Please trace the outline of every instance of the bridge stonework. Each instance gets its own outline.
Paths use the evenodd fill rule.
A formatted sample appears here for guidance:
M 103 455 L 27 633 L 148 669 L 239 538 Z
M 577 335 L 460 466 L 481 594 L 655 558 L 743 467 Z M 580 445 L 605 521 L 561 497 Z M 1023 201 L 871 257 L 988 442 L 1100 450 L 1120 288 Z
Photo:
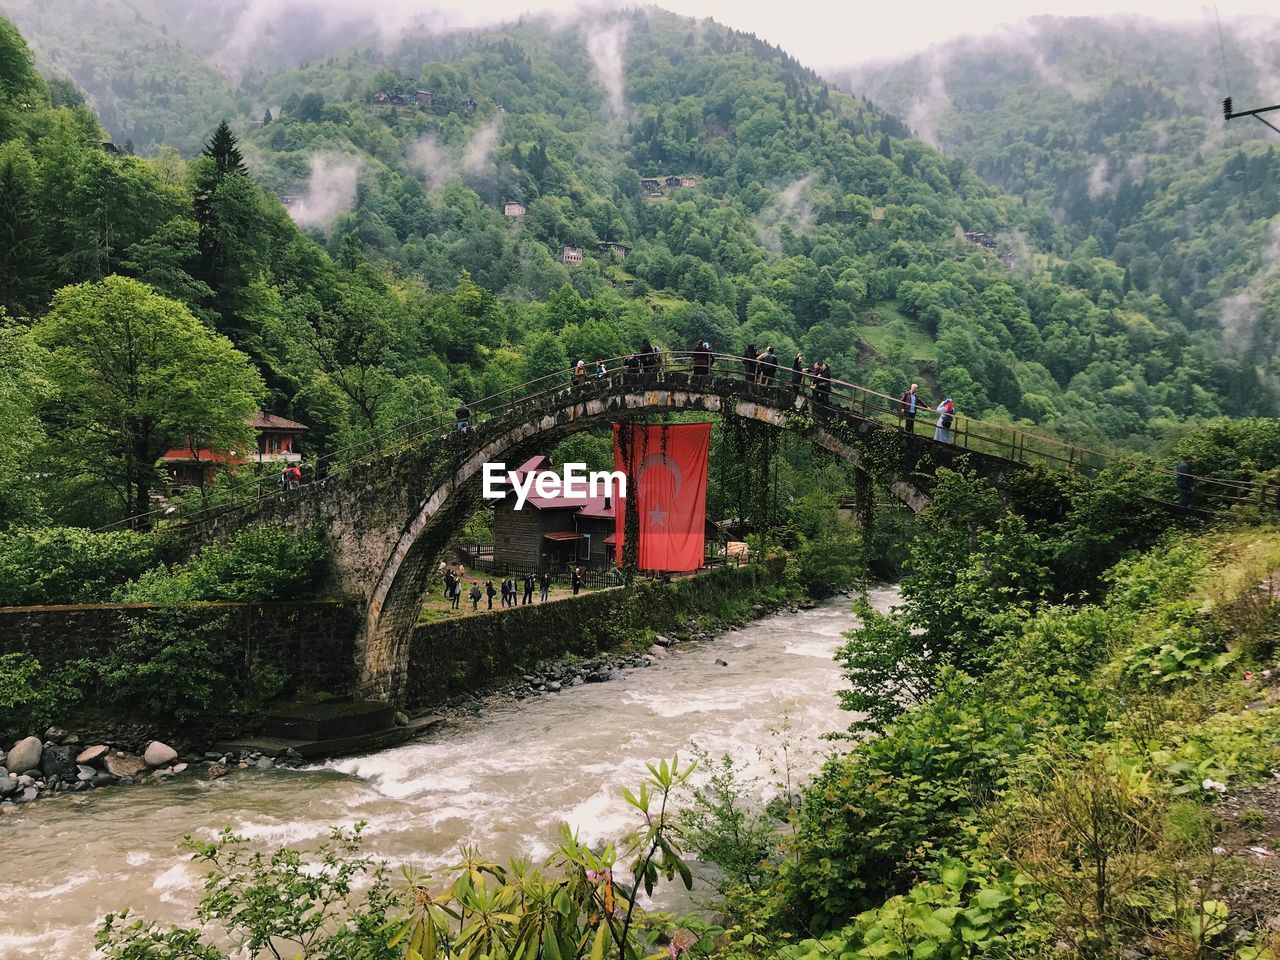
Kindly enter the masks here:
M 303 531 L 319 526 L 327 535 L 333 562 L 332 591 L 363 600 L 364 614 L 356 648 L 359 695 L 402 702 L 407 688 L 410 641 L 419 616 L 426 586 L 454 532 L 480 506 L 482 473 L 485 462 L 506 462 L 510 468 L 577 432 L 643 414 L 692 411 L 740 418 L 801 435 L 858 469 L 884 473 L 884 463 L 868 464 L 868 437 L 874 434 L 894 438 L 890 490 L 916 512 L 929 505 L 927 493 L 918 484 L 930 464 L 947 463 L 962 453 L 923 437 L 909 437 L 847 409 L 815 410 L 789 386 L 758 387 L 739 380 L 683 373 L 618 376 L 581 387 L 557 389 L 514 404 L 469 430 L 404 439 L 382 455 L 346 467 L 341 474 L 265 500 L 250 511 L 204 522 L 203 535 L 217 538 L 248 523 L 272 523 Z

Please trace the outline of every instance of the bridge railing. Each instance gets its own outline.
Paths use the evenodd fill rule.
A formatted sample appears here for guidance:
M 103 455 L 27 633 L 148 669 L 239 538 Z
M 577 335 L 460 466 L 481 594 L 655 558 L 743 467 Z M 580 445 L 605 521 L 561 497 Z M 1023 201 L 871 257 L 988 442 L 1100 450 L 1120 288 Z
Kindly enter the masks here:
M 743 357 L 716 353 L 698 355 L 688 351 L 665 351 L 654 354 L 611 357 L 602 361 L 606 375 L 598 377 L 595 362 L 586 368 L 586 377 L 577 378 L 573 367 L 559 370 L 468 403 L 472 428 L 494 417 L 559 400 L 566 405 L 635 382 L 663 384 L 677 380 L 691 389 L 725 379 L 740 381 L 779 404 L 848 415 L 900 430 L 907 424 L 900 399 L 833 377 L 817 377 L 802 371 L 798 378 L 790 366 L 752 364 Z M 950 431 L 949 446 L 1026 465 L 1041 465 L 1056 472 L 1093 475 L 1115 462 L 1138 463 L 1132 457 L 1104 453 L 1010 425 L 981 420 L 956 412 Z M 319 461 L 312 482 L 326 483 L 357 465 L 457 432 L 455 411 L 434 411 L 345 446 Z M 243 474 L 225 484 L 218 501 L 175 518 L 181 526 L 206 522 L 231 513 L 249 510 L 288 492 L 276 478 Z M 1239 503 L 1273 505 L 1276 489 L 1262 484 L 1196 476 L 1196 483 L 1212 502 L 1224 505 Z M 920 399 L 914 432 L 932 437 L 939 414 L 933 402 Z M 174 515 L 171 506 L 132 517 L 99 529 L 144 525 Z M 1164 467 L 1143 466 L 1168 482 L 1171 495 L 1175 472 Z

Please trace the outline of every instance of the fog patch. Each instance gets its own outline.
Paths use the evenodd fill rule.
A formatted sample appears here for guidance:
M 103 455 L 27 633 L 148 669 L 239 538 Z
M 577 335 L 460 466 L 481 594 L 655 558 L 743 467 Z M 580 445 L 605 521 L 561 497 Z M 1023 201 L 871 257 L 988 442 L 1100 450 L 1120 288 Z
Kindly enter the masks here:
M 1257 333 L 1264 321 L 1262 301 L 1266 292 L 1266 287 L 1280 275 L 1280 217 L 1275 217 L 1268 225 L 1260 255 L 1260 266 L 1242 290 L 1222 298 L 1219 302 L 1219 322 L 1226 345 L 1238 354 L 1244 354 L 1254 349 Z
M 317 154 L 310 158 L 308 180 L 299 200 L 287 209 L 290 215 L 300 227 L 327 229 L 339 214 L 353 210 L 355 206 L 360 165 L 358 160 L 336 154 Z
M 407 147 L 406 156 L 410 166 L 425 189 L 429 191 L 437 189 L 456 177 L 463 176 L 473 180 L 492 177 L 497 173 L 496 152 L 500 141 L 504 115 L 499 111 L 474 132 L 464 146 L 456 147 L 443 143 L 432 134 L 426 134 Z
M 930 60 L 930 75 L 928 83 L 920 94 L 909 107 L 905 119 L 917 138 L 937 147 L 940 143 L 937 131 L 937 125 L 943 114 L 952 104 L 946 88 L 939 59 Z
M 585 32 L 585 46 L 593 65 L 593 71 L 598 83 L 604 88 L 611 113 L 616 119 L 625 115 L 624 78 L 624 53 L 627 36 L 627 26 L 625 22 L 617 21 L 607 26 L 586 27 Z
M 814 221 L 814 208 L 809 195 L 810 188 L 816 179 L 817 174 L 810 174 L 790 184 L 775 195 L 773 202 L 756 216 L 754 224 L 758 240 L 771 253 L 778 254 L 782 252 L 781 229 L 785 226 L 796 232 L 804 232 Z

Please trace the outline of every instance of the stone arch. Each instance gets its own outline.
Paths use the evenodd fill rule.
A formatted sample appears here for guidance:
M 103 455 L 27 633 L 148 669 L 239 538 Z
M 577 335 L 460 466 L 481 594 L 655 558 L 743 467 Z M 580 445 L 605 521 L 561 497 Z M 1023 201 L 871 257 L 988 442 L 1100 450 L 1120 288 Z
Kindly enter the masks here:
M 806 402 L 782 388 L 751 392 L 742 382 L 676 374 L 660 382 L 618 385 L 621 389 L 590 387 L 582 393 L 572 389 L 558 390 L 538 400 L 523 403 L 482 424 L 473 432 L 474 443 L 449 475 L 424 492 L 419 506 L 403 527 L 369 593 L 357 649 L 361 694 L 399 702 L 406 687 L 409 645 L 420 612 L 426 584 L 457 525 L 479 506 L 483 464 L 498 461 L 514 464 L 565 437 L 624 416 L 649 412 L 703 412 L 745 419 L 801 435 L 862 471 L 866 469 L 862 451 L 830 428 L 838 424 L 858 424 L 864 433 L 876 425 L 845 410 L 819 422 L 801 415 Z M 916 512 L 928 505 L 927 496 L 901 476 L 891 484 L 891 491 Z

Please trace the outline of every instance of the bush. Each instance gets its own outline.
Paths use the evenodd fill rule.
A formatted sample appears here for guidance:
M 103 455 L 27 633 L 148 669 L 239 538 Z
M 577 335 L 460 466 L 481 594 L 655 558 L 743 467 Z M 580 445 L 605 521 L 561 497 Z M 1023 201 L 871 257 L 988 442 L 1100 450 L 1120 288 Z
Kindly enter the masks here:
M 137 577 L 160 560 L 164 552 L 165 542 L 155 535 L 126 531 L 98 533 L 75 527 L 38 527 L 13 530 L 0 535 L 0 606 L 69 603 L 89 603 L 109 600 L 114 586 Z
M 203 612 L 164 610 L 132 621 L 127 639 L 116 647 L 107 658 L 86 666 L 95 676 L 102 704 L 161 720 L 187 721 L 199 715 L 221 698 L 225 701 L 234 697 L 229 678 L 232 666 L 219 642 L 227 627 L 226 617 L 208 619 Z
M 26 653 L 0 654 L 0 741 L 6 742 L 35 733 L 40 734 L 51 724 L 62 717 L 67 709 L 80 699 L 81 694 L 78 688 L 62 679 L 47 675 L 38 660 Z
M 824 599 L 852 586 L 867 577 L 867 566 L 861 541 L 852 537 L 824 537 L 804 542 L 798 551 L 797 580 L 801 587 L 814 599 Z
M 301 536 L 280 527 L 256 526 L 239 531 L 227 545 L 208 545 L 193 559 L 168 569 L 161 567 L 149 571 L 116 591 L 116 599 L 122 602 L 165 604 L 213 600 L 256 601 L 313 597 L 324 577 L 329 552 L 318 529 Z

